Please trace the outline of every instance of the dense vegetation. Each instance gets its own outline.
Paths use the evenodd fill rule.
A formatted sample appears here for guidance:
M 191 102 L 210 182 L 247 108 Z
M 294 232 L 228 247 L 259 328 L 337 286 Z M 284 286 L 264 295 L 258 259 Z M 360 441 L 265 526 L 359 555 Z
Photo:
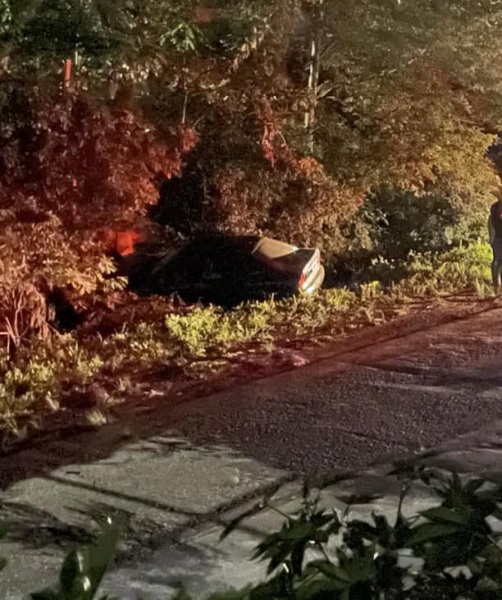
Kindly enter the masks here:
M 270 343 L 280 331 L 344 330 L 347 324 L 332 321 L 340 303 L 355 303 L 350 292 L 326 292 L 314 306 L 300 299 L 309 316 L 290 319 L 290 308 L 244 307 L 240 329 L 214 309 L 178 310 L 170 300 L 137 300 L 124 290 L 124 280 L 109 278 L 120 232 L 126 232 L 129 247 L 138 239 L 169 240 L 175 230 L 189 236 L 201 229 L 261 232 L 300 244 L 321 245 L 333 281 L 354 272 L 363 274 L 363 280 L 388 283 L 406 275 L 416 278 L 405 289 L 439 290 L 469 284 L 480 292 L 486 288 L 486 249 L 454 250 L 439 273 L 448 272 L 454 262 L 463 276 L 427 283 L 428 273 L 437 272 L 437 255 L 476 241 L 484 231 L 487 208 L 499 183 L 486 154 L 501 126 L 502 98 L 497 68 L 502 55 L 499 27 L 502 17 L 502 0 L 432 0 L 175 0 L 0 0 L 0 384 L 0 427 L 21 431 L 33 417 L 34 407 L 56 409 L 71 389 L 128 369 L 135 358 L 170 360 L 185 367 L 200 352 L 218 360 L 231 345 L 255 336 L 257 326 Z M 153 208 L 159 197 L 153 179 L 161 177 L 176 181 L 167 204 Z M 233 330 L 225 344 L 215 338 L 202 350 L 193 348 L 213 335 L 209 321 Z M 124 319 L 105 326 L 102 316 L 121 306 Z M 63 85 L 64 61 L 71 61 L 71 78 Z M 180 338 L 188 326 L 198 333 Z M 464 264 L 462 251 L 475 259 Z
M 450 476 L 407 466 L 408 475 L 401 473 L 402 486 L 395 519 L 390 519 L 376 509 L 368 520 L 357 519 L 351 515 L 352 505 L 372 503 L 371 499 L 355 496 L 345 501 L 346 509 L 327 509 L 321 490 L 313 490 L 306 486 L 303 506 L 297 514 L 287 515 L 278 511 L 285 518 L 281 529 L 265 536 L 256 549 L 254 557 L 267 563 L 266 576 L 262 582 L 255 582 L 244 590 L 213 593 L 209 600 L 363 600 L 497 600 L 502 594 L 502 561 L 500 519 L 501 487 L 480 479 L 463 480 L 457 475 Z M 118 522 L 109 516 L 103 531 L 93 546 L 73 550 L 66 556 L 57 586 L 31 595 L 32 600 L 106 600 L 110 596 L 101 596 L 98 591 L 103 577 L 112 561 L 118 537 Z M 417 475 L 437 500 L 426 510 L 415 513 L 410 491 Z M 172 600 L 191 600 L 192 596 L 182 589 Z M 223 534 L 228 536 L 243 517 L 233 521 Z M 245 514 L 255 514 L 265 507 L 261 504 Z

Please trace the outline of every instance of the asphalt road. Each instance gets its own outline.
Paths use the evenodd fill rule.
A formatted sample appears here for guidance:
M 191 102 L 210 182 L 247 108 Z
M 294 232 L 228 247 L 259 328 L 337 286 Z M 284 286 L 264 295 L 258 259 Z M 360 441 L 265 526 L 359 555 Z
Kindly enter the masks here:
M 122 559 L 139 561 L 150 546 L 157 547 L 199 524 L 210 523 L 223 513 L 280 482 L 316 472 L 358 470 L 380 460 L 433 446 L 502 419 L 502 344 L 502 309 L 495 309 L 355 351 L 340 352 L 337 357 L 193 401 L 162 407 L 142 418 L 135 435 L 124 430 L 117 438 L 123 424 L 29 448 L 2 459 L 0 472 L 2 516 L 17 518 L 14 541 L 0 548 L 11 560 L 11 567 L 0 578 L 0 598 L 19 600 L 33 587 L 33 582 L 48 583 L 54 579 L 64 541 L 75 539 L 88 524 L 88 518 L 80 512 L 91 504 L 111 507 L 131 514 L 128 549 Z
M 191 445 L 200 448 L 223 447 L 243 456 L 250 457 L 271 468 L 298 474 L 308 474 L 318 471 L 356 469 L 388 456 L 435 446 L 443 441 L 476 429 L 502 417 L 502 405 L 498 393 L 502 378 L 497 366 L 502 360 L 502 310 L 497 309 L 377 345 L 365 350 L 350 353 L 287 373 L 169 409 L 169 418 L 177 433 Z

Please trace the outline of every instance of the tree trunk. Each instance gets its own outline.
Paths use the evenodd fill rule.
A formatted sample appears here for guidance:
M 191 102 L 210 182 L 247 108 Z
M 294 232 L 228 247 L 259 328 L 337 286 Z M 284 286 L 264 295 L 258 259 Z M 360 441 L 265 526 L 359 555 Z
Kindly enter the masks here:
M 304 121 L 304 125 L 306 130 L 307 146 L 309 152 L 313 155 L 315 147 L 314 133 L 316 104 L 321 60 L 321 51 L 323 18 L 324 16 L 322 8 L 323 0 L 318 0 L 314 6 L 309 7 L 309 11 L 311 27 L 309 54 L 309 76 L 308 80 L 309 102 L 309 107 L 305 114 Z

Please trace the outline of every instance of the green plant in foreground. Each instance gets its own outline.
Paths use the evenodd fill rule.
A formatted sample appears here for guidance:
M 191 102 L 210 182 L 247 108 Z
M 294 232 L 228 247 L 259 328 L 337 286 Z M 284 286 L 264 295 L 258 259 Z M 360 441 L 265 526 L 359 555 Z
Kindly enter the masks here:
M 402 487 L 395 519 L 390 520 L 376 509 L 368 520 L 351 518 L 351 507 L 356 504 L 367 504 L 373 499 L 353 497 L 345 501 L 345 510 L 328 510 L 322 506 L 323 490 L 312 493 L 306 487 L 302 509 L 294 515 L 283 515 L 285 520 L 280 530 L 267 535 L 257 547 L 254 558 L 267 562 L 267 579 L 242 590 L 214 593 L 208 600 L 499 600 L 502 596 L 502 486 L 489 483 L 482 479 L 463 480 L 456 474 L 449 476 L 412 468 L 410 476 L 401 477 Z M 118 540 L 118 527 L 109 519 L 93 547 L 71 551 L 64 561 L 56 588 L 32 594 L 32 600 L 97 600 L 96 595 L 102 579 L 112 560 Z M 412 485 L 417 476 L 435 495 L 437 503 L 417 514 L 409 514 L 408 502 Z M 224 538 L 248 515 L 264 508 L 261 504 L 234 520 L 223 533 Z M 185 590 L 180 589 L 174 600 L 193 600 Z
M 109 519 L 103 529 L 101 534 L 93 546 L 74 550 L 67 555 L 61 569 L 58 586 L 53 589 L 48 589 L 31 594 L 31 600 L 91 600 L 95 598 L 102 579 L 109 567 L 116 549 L 118 538 L 118 527 Z M 110 596 L 99 596 L 99 600 L 108 600 Z

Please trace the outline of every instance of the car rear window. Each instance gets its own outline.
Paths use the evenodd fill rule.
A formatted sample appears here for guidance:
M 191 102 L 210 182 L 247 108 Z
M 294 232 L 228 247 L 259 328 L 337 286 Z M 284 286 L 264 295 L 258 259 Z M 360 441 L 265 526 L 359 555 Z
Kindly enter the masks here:
M 308 249 L 300 249 L 286 256 L 280 257 L 275 259 L 270 263 L 272 267 L 278 270 L 281 270 L 295 276 L 300 276 L 308 262 L 313 256 L 316 250 Z
M 261 238 L 256 244 L 252 252 L 253 256 L 260 260 L 267 262 L 290 255 L 297 249 L 293 246 L 283 242 L 268 238 Z

